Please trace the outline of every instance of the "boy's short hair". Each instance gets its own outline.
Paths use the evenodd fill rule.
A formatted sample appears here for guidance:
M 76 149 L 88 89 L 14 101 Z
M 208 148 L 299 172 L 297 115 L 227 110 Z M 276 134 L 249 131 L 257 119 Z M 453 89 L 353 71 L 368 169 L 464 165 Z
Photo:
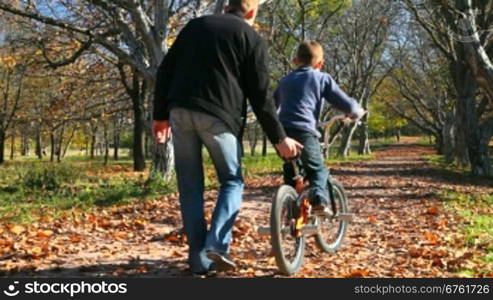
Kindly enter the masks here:
M 323 59 L 324 52 L 322 46 L 318 42 L 314 41 L 304 41 L 298 48 L 296 56 L 299 62 L 304 65 L 311 66 L 315 65 Z
M 244 13 L 246 13 L 257 6 L 258 6 L 259 0 L 229 0 L 229 3 L 228 3 L 231 8 L 239 9 Z

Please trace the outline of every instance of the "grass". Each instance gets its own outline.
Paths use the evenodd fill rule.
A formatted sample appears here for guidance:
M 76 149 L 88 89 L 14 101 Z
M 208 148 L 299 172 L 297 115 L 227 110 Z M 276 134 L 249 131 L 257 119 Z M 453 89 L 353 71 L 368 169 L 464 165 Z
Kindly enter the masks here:
M 429 163 L 433 165 L 444 169 L 458 172 L 462 173 L 466 173 L 471 172 L 470 167 L 460 165 L 455 162 L 450 163 L 446 162 L 443 155 L 429 155 L 425 156 L 425 158 Z M 493 167 L 493 154 L 490 159 L 492 163 L 492 169 Z
M 463 221 L 466 246 L 472 248 L 483 250 L 484 255 L 479 259 L 481 263 L 485 264 L 484 270 L 461 270 L 459 273 L 464 275 L 481 273 L 486 274 L 493 274 L 493 195 L 481 194 L 465 194 L 450 191 L 442 193 L 442 198 L 445 202 L 446 207 L 452 210 L 461 217 Z
M 82 211 L 151 199 L 162 194 L 176 192 L 176 182 L 166 183 L 158 178 L 149 178 L 148 172 L 132 172 L 133 162 L 127 158 L 116 162 L 110 159 L 108 165 L 104 165 L 101 157 L 91 160 L 75 152 L 75 155 L 69 156 L 61 163 L 52 163 L 45 161 L 39 161 L 32 157 L 19 157 L 0 166 L 0 221 L 4 223 L 27 223 L 35 221 L 44 216 L 57 217 L 69 215 L 75 211 Z M 243 159 L 244 173 L 246 177 L 253 176 L 278 175 L 282 173 L 282 161 L 276 154 L 273 148 L 269 147 L 267 156 L 256 155 L 252 156 L 247 153 Z M 205 166 L 205 181 L 207 190 L 218 188 L 216 174 L 209 156 L 205 152 L 204 156 Z M 372 155 L 361 156 L 357 155 L 352 155 L 346 158 L 331 158 L 325 162 L 330 166 L 346 162 L 368 160 L 373 159 Z M 372 147 L 376 149 L 384 147 L 394 141 L 372 141 Z M 335 146 L 331 152 L 338 151 Z
M 175 183 L 165 183 L 161 178 L 150 178 L 142 173 L 129 172 L 126 163 L 120 164 L 113 164 L 106 168 L 101 164 L 90 162 L 66 162 L 59 164 L 54 164 L 43 162 L 30 162 L 9 163 L 0 167 L 0 220 L 5 223 L 30 223 L 43 216 L 60 217 L 74 210 L 82 211 L 89 210 L 99 207 L 104 207 L 144 200 L 158 195 L 175 191 Z
M 445 159 L 443 155 L 434 154 L 432 155 L 426 155 L 424 158 L 432 165 L 448 170 L 454 171 L 458 171 L 462 173 L 464 173 L 468 171 L 468 167 L 458 165 L 456 162 L 449 163 L 445 161 Z

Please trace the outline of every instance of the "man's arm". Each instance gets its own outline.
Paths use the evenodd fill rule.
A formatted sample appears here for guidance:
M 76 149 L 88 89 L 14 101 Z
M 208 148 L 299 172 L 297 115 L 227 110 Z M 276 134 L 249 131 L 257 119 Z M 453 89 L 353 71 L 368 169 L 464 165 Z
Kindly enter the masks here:
M 176 57 L 179 52 L 179 40 L 177 39 L 167 53 L 158 69 L 155 83 L 154 98 L 154 104 L 153 119 L 157 121 L 167 121 L 169 118 L 168 103 L 167 98 L 169 87 L 172 77 L 176 63 Z
M 360 105 L 355 99 L 348 96 L 338 85 L 335 81 L 330 75 L 325 73 L 324 76 L 323 88 L 322 93 L 322 97 L 326 99 L 327 102 L 331 104 L 337 109 L 345 113 L 350 117 L 354 119 L 358 119 L 362 117 L 365 112 Z
M 286 135 L 282 126 L 279 121 L 274 103 L 271 97 L 268 96 L 269 82 L 269 70 L 267 64 L 267 46 L 265 40 L 260 40 L 257 46 L 253 48 L 253 52 L 246 62 L 246 68 L 245 85 L 244 92 L 249 100 L 254 112 L 262 127 L 269 139 L 273 144 L 277 144 L 286 138 Z
M 170 85 L 177 61 L 177 57 L 181 50 L 182 39 L 184 38 L 185 32 L 189 26 L 187 25 L 179 34 L 175 42 L 169 50 L 158 69 L 155 84 L 153 108 L 153 121 L 152 128 L 154 136 L 158 143 L 165 143 L 171 136 L 171 129 L 168 121 L 169 117 L 169 103 L 167 98 Z
M 246 60 L 246 71 L 244 92 L 249 100 L 254 112 L 264 131 L 267 135 L 269 139 L 279 152 L 282 157 L 289 158 L 297 156 L 303 146 L 294 140 L 287 137 L 285 132 L 279 120 L 273 100 L 268 96 L 269 82 L 269 70 L 267 64 L 267 46 L 265 41 L 261 39 L 258 45 L 254 47 L 253 54 Z
M 281 104 L 280 92 L 279 87 L 275 90 L 275 91 L 273 95 L 275 103 L 275 106 L 278 111 Z

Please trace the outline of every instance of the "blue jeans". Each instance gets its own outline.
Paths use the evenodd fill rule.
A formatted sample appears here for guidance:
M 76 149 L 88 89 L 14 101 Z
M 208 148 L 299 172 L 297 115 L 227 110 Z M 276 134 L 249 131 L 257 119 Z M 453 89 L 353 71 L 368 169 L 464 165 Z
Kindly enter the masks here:
M 222 120 L 204 113 L 179 108 L 171 109 L 170 120 L 173 136 L 176 170 L 183 223 L 189 246 L 189 262 L 192 272 L 204 272 L 210 267 L 211 261 L 206 257 L 205 252 L 211 250 L 228 253 L 232 237 L 232 229 L 236 218 L 240 210 L 244 185 L 241 167 L 241 145 L 237 138 Z M 212 217 L 211 227 L 208 231 L 204 215 L 204 175 L 202 153 L 202 145 L 207 149 L 215 167 L 220 185 L 219 196 Z
M 304 145 L 300 158 L 306 173 L 306 177 L 310 184 L 310 197 L 318 196 L 327 200 L 329 197 L 327 187 L 327 181 L 329 176 L 329 172 L 325 165 L 322 155 L 320 143 L 318 138 L 314 134 L 307 132 L 286 128 L 286 134 L 300 143 Z M 294 186 L 294 171 L 291 163 L 286 163 L 284 166 L 284 180 L 286 184 Z

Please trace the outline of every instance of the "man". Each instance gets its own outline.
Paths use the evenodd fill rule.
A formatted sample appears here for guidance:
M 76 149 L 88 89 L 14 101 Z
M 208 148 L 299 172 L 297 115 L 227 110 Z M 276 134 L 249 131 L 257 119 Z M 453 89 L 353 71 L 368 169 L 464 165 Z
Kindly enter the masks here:
M 266 43 L 252 27 L 259 7 L 258 0 L 230 0 L 225 14 L 207 16 L 191 20 L 180 33 L 158 71 L 155 93 L 153 131 L 158 142 L 165 142 L 173 134 L 177 176 L 183 222 L 189 245 L 189 265 L 194 274 L 206 274 L 214 268 L 221 271 L 234 269 L 236 265 L 229 255 L 233 224 L 242 205 L 243 182 L 241 166 L 241 138 L 246 118 L 247 98 L 261 125 L 281 156 L 287 158 L 296 156 L 302 145 L 287 137 L 278 119 L 274 103 L 268 96 L 269 78 Z M 203 144 L 207 149 L 214 164 L 221 187 L 209 231 L 204 218 L 204 181 L 202 155 Z

